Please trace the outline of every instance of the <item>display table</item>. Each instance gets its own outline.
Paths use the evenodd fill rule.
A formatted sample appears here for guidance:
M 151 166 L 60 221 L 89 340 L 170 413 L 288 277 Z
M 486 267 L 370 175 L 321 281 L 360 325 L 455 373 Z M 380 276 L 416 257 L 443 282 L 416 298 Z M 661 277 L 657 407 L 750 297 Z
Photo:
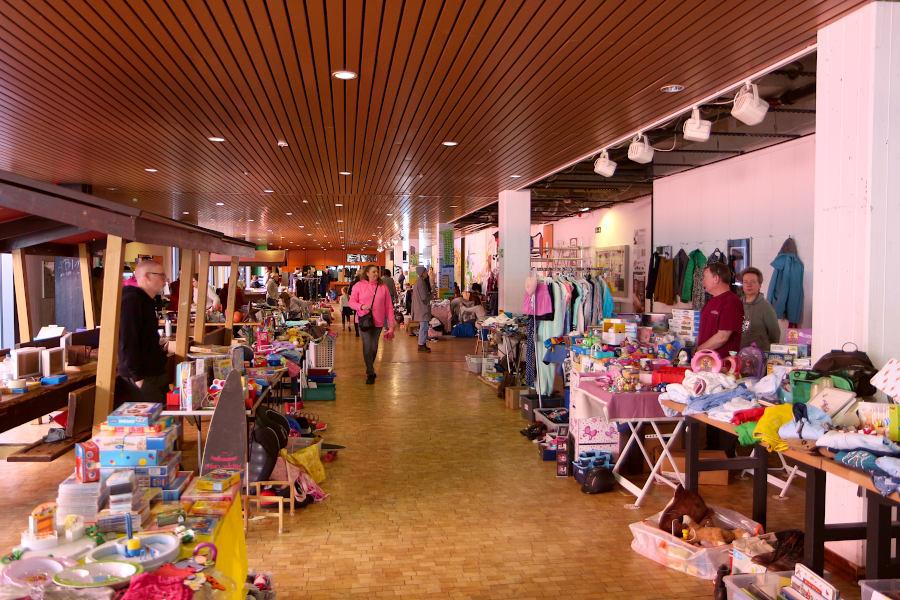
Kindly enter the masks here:
M 33 390 L 20 394 L 5 394 L 0 397 L 0 433 L 27 423 L 52 412 L 65 409 L 68 405 L 68 393 L 96 382 L 96 363 L 90 363 L 81 367 L 76 368 L 67 368 L 67 381 L 57 385 L 43 385 Z
M 866 540 L 866 578 L 871 579 L 897 577 L 900 567 L 891 557 L 892 539 L 900 537 L 900 522 L 893 522 L 891 517 L 892 509 L 900 504 L 900 496 L 896 493 L 886 497 L 878 492 L 868 474 L 846 466 L 820 454 L 801 450 L 790 449 L 783 452 L 783 456 L 800 464 L 806 475 L 805 502 L 805 543 L 803 563 L 821 575 L 824 571 L 825 541 Z M 700 459 L 699 424 L 706 424 L 736 436 L 735 425 L 711 419 L 705 413 L 686 416 L 686 433 L 685 488 L 697 491 L 699 471 L 754 469 L 753 520 L 765 525 L 767 502 L 767 486 L 768 452 L 759 444 L 753 446 L 753 456 L 722 459 Z M 859 523 L 825 524 L 826 477 L 828 473 L 842 478 L 863 488 L 867 501 L 867 521 Z M 671 401 L 663 401 L 666 407 L 681 413 L 686 405 Z
M 678 482 L 683 482 L 683 477 L 670 453 L 671 448 L 684 427 L 684 417 L 666 417 L 658 402 L 659 392 L 614 393 L 609 391 L 596 382 L 582 377 L 578 387 L 571 388 L 570 399 L 570 423 L 577 425 L 580 420 L 592 417 L 600 417 L 611 423 L 622 423 L 628 425 L 628 438 L 612 472 L 619 484 L 635 496 L 634 507 L 640 507 L 655 480 L 674 488 Z M 619 472 L 633 448 L 639 450 L 650 469 L 650 474 L 642 486 L 638 486 Z M 647 424 L 651 427 L 663 450 L 655 461 L 644 445 L 640 432 Z M 675 481 L 663 475 L 661 469 L 667 458 L 675 470 Z M 675 423 L 673 433 L 662 433 L 659 427 L 659 423 Z M 579 451 L 579 433 L 576 429 L 573 455 L 577 458 Z
M 241 501 L 239 496 L 233 502 L 221 522 L 213 542 L 217 550 L 217 556 L 215 568 L 233 581 L 236 587 L 235 592 L 229 596 L 229 600 L 244 600 L 243 585 L 248 575 L 248 565 L 246 539 L 243 524 Z M 196 544 L 182 545 L 181 559 L 190 558 Z

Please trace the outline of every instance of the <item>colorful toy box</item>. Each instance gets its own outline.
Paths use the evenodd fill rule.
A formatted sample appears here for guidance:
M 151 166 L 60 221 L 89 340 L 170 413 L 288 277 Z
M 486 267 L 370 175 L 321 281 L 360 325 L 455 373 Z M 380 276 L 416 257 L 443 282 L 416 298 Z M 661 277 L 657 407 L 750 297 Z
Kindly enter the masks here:
M 121 426 L 134 427 L 138 426 L 145 427 L 152 425 L 156 421 L 163 409 L 162 403 L 134 402 L 126 402 L 107 416 L 107 423 L 111 426 L 117 427 Z
M 215 469 L 200 476 L 197 481 L 197 490 L 202 491 L 222 492 L 230 488 L 240 482 L 241 472 L 228 469 Z
M 96 482 L 100 480 L 99 447 L 92 441 L 86 441 L 85 443 L 75 443 L 75 474 L 78 481 L 83 483 Z
M 103 466 L 108 467 L 156 466 L 162 464 L 169 453 L 163 450 L 108 450 L 106 451 L 100 451 L 100 461 Z

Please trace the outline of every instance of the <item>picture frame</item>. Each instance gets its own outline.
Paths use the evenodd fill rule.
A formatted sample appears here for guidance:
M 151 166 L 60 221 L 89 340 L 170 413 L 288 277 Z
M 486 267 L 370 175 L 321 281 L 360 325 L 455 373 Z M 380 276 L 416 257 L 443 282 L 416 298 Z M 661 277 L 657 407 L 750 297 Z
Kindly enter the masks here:
M 743 284 L 740 280 L 740 273 L 751 265 L 751 238 L 743 238 L 739 239 L 729 239 L 727 242 L 726 254 L 735 279 L 735 285 L 740 288 Z

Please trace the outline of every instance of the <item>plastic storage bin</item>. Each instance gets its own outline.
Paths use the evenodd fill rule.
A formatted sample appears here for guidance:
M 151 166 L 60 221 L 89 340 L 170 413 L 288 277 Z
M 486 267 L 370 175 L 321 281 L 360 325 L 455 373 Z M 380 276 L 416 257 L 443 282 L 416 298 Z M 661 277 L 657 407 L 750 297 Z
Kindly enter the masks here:
M 900 592 L 900 579 L 881 579 L 879 580 L 860 580 L 859 583 L 861 587 L 861 600 L 871 600 L 876 592 L 892 592 L 896 593 Z
M 546 415 L 554 411 L 560 410 L 558 408 L 534 408 L 535 421 L 542 423 L 546 426 L 548 431 L 553 432 L 558 431 L 560 427 L 569 423 L 567 415 L 565 422 L 558 423 L 550 420 Z
M 754 600 L 754 598 L 743 592 L 741 588 L 745 588 L 752 583 L 760 587 L 761 590 L 776 598 L 780 589 L 790 585 L 790 578 L 793 574 L 793 570 L 784 572 L 769 572 L 758 574 L 741 574 L 728 576 L 724 578 L 728 600 Z
M 466 355 L 466 360 L 467 368 L 471 373 L 476 374 L 481 374 L 482 370 L 482 357 L 479 355 Z
M 309 375 L 308 379 L 318 384 L 327 383 L 333 383 L 336 377 L 336 373 L 332 373 L 327 374 L 323 375 Z
M 703 579 L 714 580 L 720 565 L 731 566 L 731 544 L 710 548 L 698 547 L 659 529 L 657 525 L 662 511 L 645 520 L 628 525 L 634 537 L 631 546 L 634 551 L 658 563 L 677 571 Z M 715 506 L 709 506 L 715 512 L 714 521 L 715 526 L 730 529 L 742 529 L 753 535 L 757 535 L 763 532 L 763 527 L 754 521 L 732 510 Z
M 482 363 L 482 369 L 481 374 L 486 376 L 492 373 L 497 373 L 497 363 L 499 356 L 491 354 L 484 357 Z
M 313 388 L 304 388 L 302 396 L 303 400 L 308 400 L 312 401 L 316 400 L 331 401 L 336 400 L 336 385 L 332 383 L 322 383 Z

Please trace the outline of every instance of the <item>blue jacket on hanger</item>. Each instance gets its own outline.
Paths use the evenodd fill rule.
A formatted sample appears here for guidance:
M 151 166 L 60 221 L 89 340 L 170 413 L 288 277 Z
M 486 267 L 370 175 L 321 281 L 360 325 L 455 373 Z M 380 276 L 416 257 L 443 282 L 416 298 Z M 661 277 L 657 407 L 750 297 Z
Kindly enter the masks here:
M 803 282 L 804 266 L 796 253 L 782 252 L 776 256 L 771 265 L 774 269 L 773 275 L 768 291 L 767 299 L 774 309 L 779 319 L 785 318 L 791 323 L 801 323 L 804 299 Z

